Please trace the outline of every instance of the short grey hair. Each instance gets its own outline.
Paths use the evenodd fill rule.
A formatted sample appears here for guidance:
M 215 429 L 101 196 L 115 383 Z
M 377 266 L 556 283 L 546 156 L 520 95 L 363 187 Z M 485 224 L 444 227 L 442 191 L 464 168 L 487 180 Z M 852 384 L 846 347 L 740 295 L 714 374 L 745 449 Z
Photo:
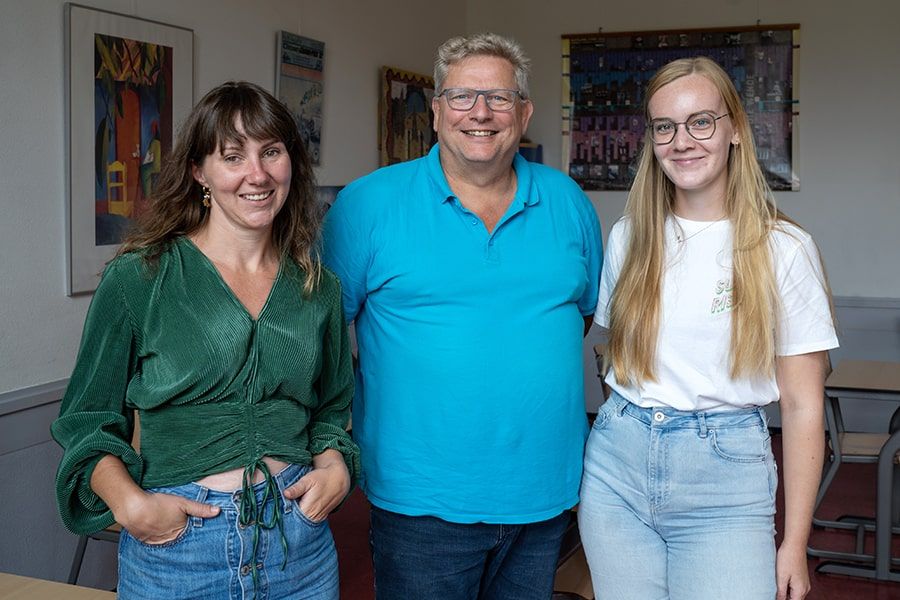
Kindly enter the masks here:
M 524 98 L 529 98 L 528 78 L 531 62 L 517 42 L 512 39 L 497 34 L 485 32 L 466 37 L 462 36 L 452 38 L 443 43 L 438 49 L 434 66 L 435 89 L 439 94 L 443 89 L 443 84 L 445 80 L 450 66 L 465 59 L 475 56 L 491 56 L 505 59 L 510 62 L 514 69 L 516 82 L 519 91 Z

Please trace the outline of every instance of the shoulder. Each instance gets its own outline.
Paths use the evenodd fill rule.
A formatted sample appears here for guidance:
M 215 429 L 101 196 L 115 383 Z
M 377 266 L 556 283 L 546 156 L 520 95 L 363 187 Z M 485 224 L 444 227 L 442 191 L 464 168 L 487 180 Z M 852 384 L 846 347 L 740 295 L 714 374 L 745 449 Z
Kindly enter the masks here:
M 127 288 L 135 286 L 140 287 L 153 278 L 155 267 L 145 259 L 143 250 L 132 250 L 118 256 L 108 263 L 103 274 L 103 280 L 109 279 Z
M 424 159 L 417 159 L 398 164 L 380 168 L 351 182 L 340 191 L 331 210 L 345 211 L 350 210 L 356 212 L 369 206 L 376 205 L 392 198 L 398 197 L 397 188 L 414 184 L 417 178 L 425 170 Z
M 319 293 L 328 301 L 339 303 L 341 298 L 341 284 L 337 275 L 327 267 L 323 266 L 321 274 L 321 279 L 319 283 Z
M 530 173 L 531 188 L 542 203 L 546 202 L 555 210 L 564 210 L 573 212 L 583 224 L 587 224 L 591 230 L 595 229 L 599 222 L 596 212 L 589 198 L 576 182 L 566 174 L 556 169 L 540 164 L 523 162 Z
M 149 249 L 143 248 L 128 251 L 114 258 L 107 266 L 104 272 L 104 279 L 109 278 L 120 286 L 122 293 L 138 301 L 144 300 L 149 297 L 151 289 L 160 285 L 174 274 L 182 273 L 186 263 L 192 260 L 182 250 L 180 238 L 164 242 L 161 250 L 155 258 L 150 258 L 151 253 Z
M 818 251 L 815 243 L 811 235 L 799 226 L 793 223 L 783 220 L 779 220 L 774 226 L 770 235 L 770 242 L 775 258 L 783 260 L 790 259 L 798 252 L 802 250 L 808 253 L 812 252 L 818 255 Z
M 286 263 L 284 268 L 287 281 L 296 288 L 297 298 L 306 297 L 307 301 L 311 300 L 316 303 L 323 305 L 339 305 L 341 300 L 341 285 L 338 276 L 323 264 L 320 271 L 319 279 L 313 291 L 307 296 L 304 290 L 304 283 L 306 279 L 306 271 L 291 257 L 285 256 Z
M 614 223 L 611 229 L 608 240 L 608 244 L 612 245 L 614 243 L 622 245 L 626 242 L 630 233 L 631 226 L 629 217 L 623 216 Z

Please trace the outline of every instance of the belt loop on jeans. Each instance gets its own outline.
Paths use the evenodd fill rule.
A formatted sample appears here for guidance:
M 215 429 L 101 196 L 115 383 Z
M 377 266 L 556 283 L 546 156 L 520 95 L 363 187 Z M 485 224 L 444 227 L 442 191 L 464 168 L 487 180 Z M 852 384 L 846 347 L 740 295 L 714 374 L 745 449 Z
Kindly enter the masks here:
M 197 495 L 196 500 L 197 502 L 201 503 L 205 502 L 209 492 L 208 488 L 204 486 L 199 486 L 200 490 Z M 203 518 L 196 516 L 191 516 L 191 522 L 193 527 L 203 527 Z
M 284 496 L 284 492 L 287 488 L 285 472 L 292 468 L 290 465 L 274 476 L 277 488 L 280 492 L 280 497 L 283 514 L 287 514 L 292 511 L 293 501 Z M 293 470 L 290 471 L 293 477 Z
M 707 436 L 708 430 L 705 413 L 704 411 L 697 411 L 696 413 L 699 425 L 699 437 L 704 440 Z

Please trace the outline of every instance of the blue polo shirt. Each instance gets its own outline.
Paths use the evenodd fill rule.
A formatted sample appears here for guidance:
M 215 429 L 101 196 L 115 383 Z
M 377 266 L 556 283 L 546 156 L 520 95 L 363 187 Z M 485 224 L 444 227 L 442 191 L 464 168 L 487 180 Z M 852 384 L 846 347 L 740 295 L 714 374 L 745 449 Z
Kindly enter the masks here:
M 324 234 L 324 262 L 341 278 L 346 319 L 355 320 L 359 355 L 356 395 L 353 406 L 353 433 L 362 450 L 362 485 L 371 503 L 383 509 L 413 516 L 430 515 L 452 522 L 525 523 L 548 519 L 577 503 L 586 425 L 582 368 L 583 317 L 594 314 L 602 261 L 601 233 L 596 215 L 586 195 L 564 173 L 515 157 L 517 191 L 511 205 L 492 232 L 453 195 L 442 170 L 437 145 L 426 157 L 375 171 L 345 187 L 328 213 Z

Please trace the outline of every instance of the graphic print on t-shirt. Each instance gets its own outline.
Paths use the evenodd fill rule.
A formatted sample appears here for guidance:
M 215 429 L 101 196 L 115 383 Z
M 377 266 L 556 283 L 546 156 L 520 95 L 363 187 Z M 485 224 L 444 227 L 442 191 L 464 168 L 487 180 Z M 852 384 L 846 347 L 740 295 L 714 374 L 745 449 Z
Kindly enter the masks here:
M 713 315 L 732 310 L 732 300 L 733 284 L 732 279 L 724 278 L 717 280 L 715 288 L 715 295 L 712 302 L 710 311 Z

